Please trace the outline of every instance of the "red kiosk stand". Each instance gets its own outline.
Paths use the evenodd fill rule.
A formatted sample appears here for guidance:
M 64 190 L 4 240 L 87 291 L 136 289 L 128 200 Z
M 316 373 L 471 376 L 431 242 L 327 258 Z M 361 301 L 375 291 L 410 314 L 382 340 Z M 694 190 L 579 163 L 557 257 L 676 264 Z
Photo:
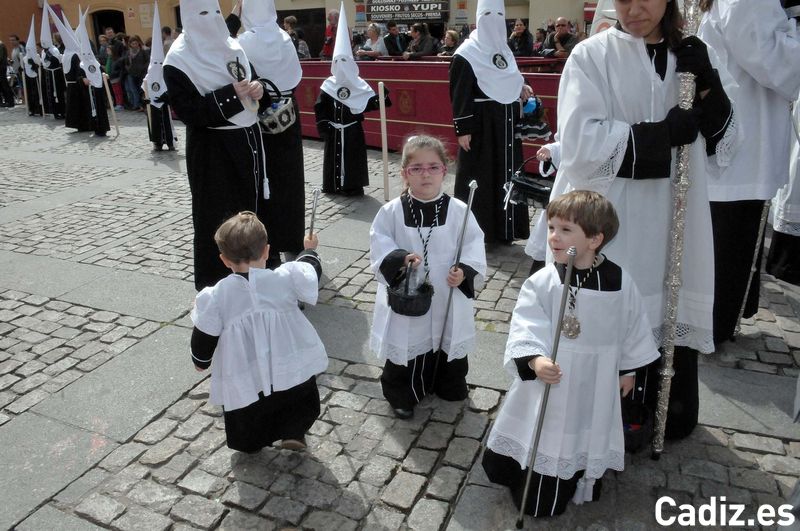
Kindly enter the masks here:
M 388 149 L 398 150 L 402 147 L 403 139 L 413 134 L 423 132 L 434 135 L 444 140 L 452 156 L 456 153 L 457 143 L 453 128 L 448 79 L 449 58 L 432 57 L 421 61 L 383 60 L 359 62 L 360 74 L 377 92 L 378 82 L 383 81 L 390 92 L 392 106 L 387 109 Z M 546 120 L 554 132 L 556 127 L 556 101 L 563 59 L 550 59 L 527 58 L 518 60 L 518 65 L 526 81 L 542 101 Z M 303 135 L 312 138 L 318 138 L 313 107 L 319 93 L 321 84 L 330 74 L 330 61 L 305 60 L 301 61 L 303 77 L 296 91 Z M 381 148 L 380 123 L 378 112 L 367 114 L 363 124 L 367 146 Z M 544 142 L 523 142 L 524 157 L 531 157 Z M 531 164 L 527 169 L 534 172 L 538 172 L 538 165 Z

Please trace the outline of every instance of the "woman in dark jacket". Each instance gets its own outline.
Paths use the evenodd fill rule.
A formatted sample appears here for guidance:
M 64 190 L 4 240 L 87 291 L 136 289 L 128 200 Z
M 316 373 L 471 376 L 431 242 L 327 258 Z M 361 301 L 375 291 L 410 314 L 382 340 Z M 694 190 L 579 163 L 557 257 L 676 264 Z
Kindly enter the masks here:
M 516 19 L 513 32 L 511 34 L 508 40 L 508 45 L 511 49 L 515 57 L 528 57 L 532 55 L 533 51 L 533 37 L 526 27 L 524 23 L 521 19 Z
M 128 47 L 128 52 L 125 58 L 125 69 L 126 73 L 125 82 L 125 86 L 131 108 L 138 111 L 143 111 L 141 96 L 141 84 L 147 72 L 149 64 L 149 52 L 144 50 L 142 40 L 138 35 L 134 35 L 129 40 Z

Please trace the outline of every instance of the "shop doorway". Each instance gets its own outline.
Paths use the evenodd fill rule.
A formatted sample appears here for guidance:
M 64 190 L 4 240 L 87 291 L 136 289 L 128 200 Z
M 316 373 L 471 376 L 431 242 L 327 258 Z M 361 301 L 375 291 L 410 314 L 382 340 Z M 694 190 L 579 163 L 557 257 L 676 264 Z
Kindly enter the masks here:
M 116 10 L 100 10 L 102 11 L 97 11 L 92 14 L 92 27 L 95 37 L 103 34 L 106 27 L 112 27 L 115 33 L 125 32 L 125 21 L 123 12 Z
M 318 8 L 314 9 L 284 10 L 277 11 L 279 24 L 283 27 L 282 22 L 285 17 L 292 15 L 296 17 L 298 22 L 295 30 L 301 30 L 300 36 L 306 41 L 310 51 L 311 57 L 318 57 L 323 45 L 325 33 L 326 21 L 326 12 L 324 8 Z

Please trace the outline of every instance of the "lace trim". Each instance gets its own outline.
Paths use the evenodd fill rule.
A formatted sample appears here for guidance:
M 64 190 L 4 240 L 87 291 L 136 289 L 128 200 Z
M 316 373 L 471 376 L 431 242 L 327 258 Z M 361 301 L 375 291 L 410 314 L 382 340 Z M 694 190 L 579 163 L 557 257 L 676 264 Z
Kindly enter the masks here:
M 557 476 L 563 479 L 570 479 L 577 471 L 585 470 L 585 477 L 592 479 L 601 478 L 607 469 L 611 469 L 620 471 L 624 470 L 624 452 L 609 450 L 603 458 L 589 459 L 587 453 L 580 453 L 572 459 L 567 459 L 538 453 L 534 467 L 534 471 L 544 475 Z M 492 433 L 488 439 L 487 446 L 497 453 L 513 458 L 519 463 L 524 463 L 523 468 L 527 468 L 530 458 L 531 451 L 527 451 L 522 445 L 512 439 Z
M 381 357 L 399 365 L 406 365 L 408 361 L 433 349 L 432 340 L 428 340 L 412 345 L 405 347 L 400 347 L 385 343 Z M 475 337 L 453 344 L 448 353 L 448 360 L 464 358 L 475 349 Z
M 779 218 L 775 218 L 774 230 L 788 235 L 793 236 L 800 237 L 800 223 L 794 223 L 783 220 Z
M 627 149 L 628 139 L 630 135 L 630 129 L 628 129 L 627 134 L 622 136 L 618 142 L 609 158 L 589 176 L 589 181 L 600 180 L 608 180 L 616 176 L 618 172 Z
M 676 326 L 675 345 L 680 346 L 685 346 L 697 350 L 702 353 L 713 353 L 715 350 L 712 331 L 707 329 L 695 327 L 694 326 L 679 322 Z M 664 336 L 662 328 L 659 327 L 652 330 L 657 345 L 661 346 L 663 341 Z
M 738 142 L 738 121 L 732 108 L 726 127 L 725 132 L 722 139 L 717 144 L 715 148 L 715 154 L 717 158 L 717 164 L 721 167 L 727 167 L 732 160 L 736 150 Z
M 507 356 L 514 358 L 519 358 L 538 355 L 547 356 L 547 353 L 540 343 L 530 341 L 518 341 L 506 347 Z

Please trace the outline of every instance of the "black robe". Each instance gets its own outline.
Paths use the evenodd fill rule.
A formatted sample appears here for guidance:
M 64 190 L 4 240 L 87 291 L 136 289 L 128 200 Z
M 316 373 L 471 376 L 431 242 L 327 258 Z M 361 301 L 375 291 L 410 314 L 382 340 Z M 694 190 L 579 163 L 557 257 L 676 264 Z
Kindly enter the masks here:
M 456 136 L 472 135 L 469 152 L 459 148 L 454 193 L 455 197 L 467 202 L 469 192 L 468 184 L 474 179 L 479 184 L 473 200 L 472 209 L 488 243 L 498 241 L 508 242 L 529 237 L 530 227 L 527 205 L 509 205 L 508 210 L 504 210 L 505 184 L 509 182 L 514 172 L 522 163 L 522 147 L 520 139 L 515 137 L 515 124 L 520 118 L 520 103 L 502 104 L 495 101 L 475 101 L 488 98 L 478 86 L 473 70 L 468 61 L 457 54 L 450 65 L 450 92 Z
M 258 203 L 263 194 L 264 174 L 264 150 L 258 123 L 248 127 L 236 127 L 229 129 L 214 128 L 234 125 L 227 120 L 242 111 L 242 104 L 235 96 L 233 85 L 229 84 L 207 94 L 201 94 L 187 76 L 179 69 L 166 64 L 163 73 L 172 106 L 176 113 L 186 125 L 186 151 L 187 171 L 192 197 L 192 215 L 194 230 L 194 266 L 195 286 L 198 291 L 215 283 L 230 273 L 221 261 L 214 237 L 215 231 L 224 220 L 241 211 L 248 210 L 259 214 Z
M 29 116 L 42 116 L 42 108 L 39 94 L 39 77 L 29 77 L 23 68 L 23 74 L 25 77 L 25 83 L 28 112 Z M 38 65 L 34 64 L 32 67 L 37 73 L 38 76 L 41 71 Z
M 346 195 L 358 195 L 363 193 L 363 187 L 369 184 L 365 139 L 362 123 L 364 119 L 364 113 L 353 114 L 349 108 L 323 91 L 321 91 L 314 107 L 318 132 L 325 143 L 322 192 L 327 193 L 342 193 Z M 379 99 L 376 94 L 368 102 L 364 112 L 373 111 L 379 109 Z M 335 128 L 332 124 L 350 125 L 342 129 Z M 387 97 L 386 105 L 390 106 L 390 102 Z
M 168 102 L 168 96 L 165 92 L 159 99 L 164 103 L 159 107 L 153 106 L 149 100 L 144 101 L 147 105 L 148 121 L 148 131 L 150 140 L 159 149 L 164 145 L 173 150 L 176 138 L 171 116 L 171 110 Z
M 59 59 L 53 56 L 46 50 L 46 57 L 50 66 L 43 69 L 43 84 L 42 88 L 46 114 L 52 114 L 57 119 L 63 119 L 65 111 L 66 91 L 66 85 L 62 67 Z
M 70 72 L 65 75 L 67 83 L 66 121 L 65 126 L 69 128 L 74 128 L 81 132 L 86 131 L 93 131 L 97 134 L 104 136 L 110 129 L 109 121 L 106 106 L 106 96 L 103 89 L 85 85 L 86 74 L 80 66 L 80 59 L 77 54 L 72 56 Z M 94 117 L 92 102 L 94 102 Z
M 304 166 L 301 125 L 299 118 L 299 107 L 292 91 L 285 91 L 283 97 L 291 96 L 294 107 L 297 114 L 294 124 L 279 134 L 269 134 L 262 126 L 262 135 L 266 156 L 266 165 L 271 197 L 259 203 L 260 216 L 268 231 L 271 253 L 286 252 L 297 254 L 302 250 L 305 226 L 305 205 Z M 261 99 L 260 113 L 270 105 L 270 99 L 265 91 L 265 97 Z M 253 70 L 254 79 L 258 74 Z

